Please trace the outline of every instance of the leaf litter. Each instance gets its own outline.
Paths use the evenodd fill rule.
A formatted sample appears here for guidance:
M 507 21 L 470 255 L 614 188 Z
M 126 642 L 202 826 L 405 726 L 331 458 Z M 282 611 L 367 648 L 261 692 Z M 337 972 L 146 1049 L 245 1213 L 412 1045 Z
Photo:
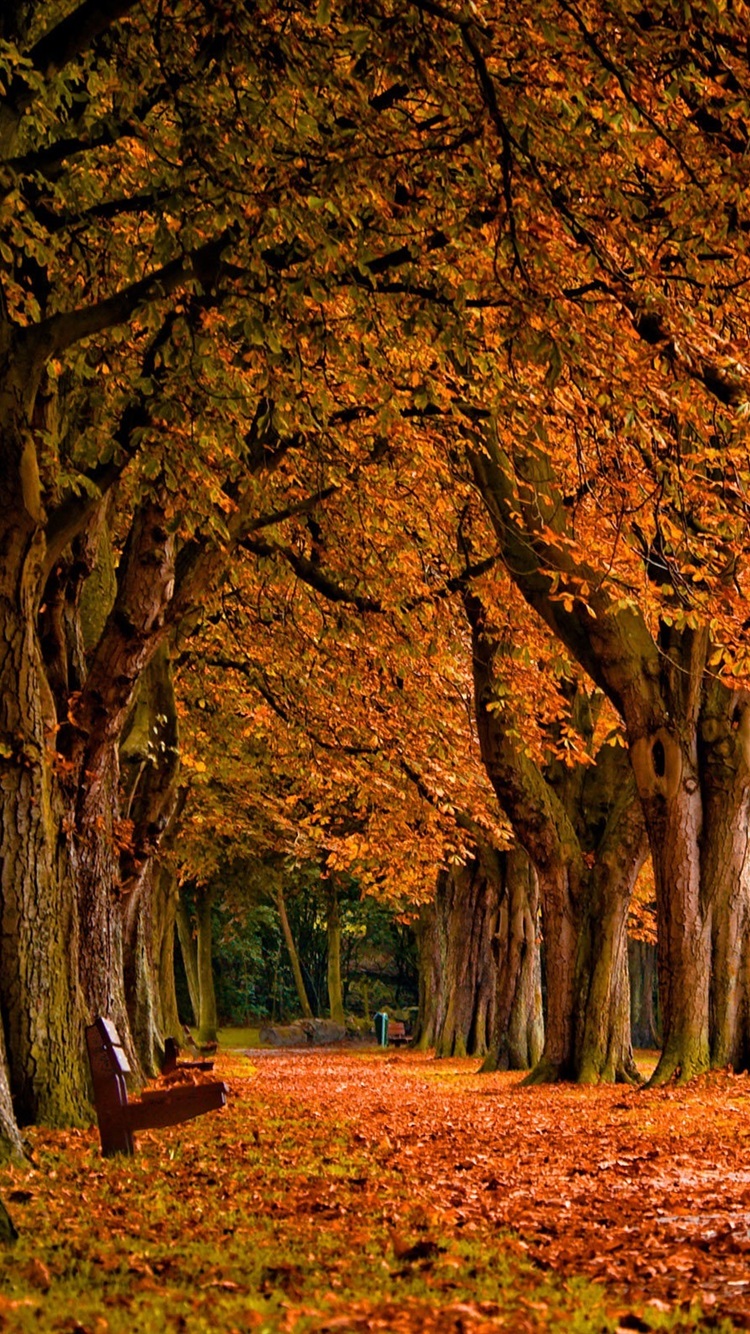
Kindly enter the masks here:
M 253 1064 L 237 1054 L 219 1056 L 219 1072 L 231 1089 L 228 1108 L 184 1126 L 140 1135 L 135 1159 L 101 1160 L 95 1130 L 31 1130 L 32 1166 L 8 1167 L 0 1175 L 0 1192 L 11 1208 L 21 1239 L 0 1256 L 0 1329 L 86 1334 L 144 1330 L 309 1332 L 386 1330 L 398 1334 L 486 1334 L 490 1331 L 597 1331 L 750 1329 L 750 1079 L 721 1072 L 678 1089 L 646 1090 L 565 1086 L 525 1088 L 520 1074 L 477 1075 L 477 1061 L 434 1061 L 416 1053 L 339 1050 L 253 1052 Z

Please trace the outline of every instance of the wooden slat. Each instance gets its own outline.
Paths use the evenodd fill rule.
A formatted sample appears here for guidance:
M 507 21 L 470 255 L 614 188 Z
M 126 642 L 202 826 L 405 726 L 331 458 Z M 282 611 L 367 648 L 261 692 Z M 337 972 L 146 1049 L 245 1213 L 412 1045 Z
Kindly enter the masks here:
M 100 1020 L 86 1029 L 86 1037 L 98 1124 L 103 1156 L 108 1157 L 118 1153 L 133 1154 L 134 1147 L 132 1135 L 127 1118 L 128 1096 L 118 1050 L 112 1044 L 104 1020 Z
M 223 1083 L 181 1085 L 145 1091 L 141 1101 L 129 1103 L 125 1077 L 130 1068 L 117 1031 L 111 1021 L 100 1018 L 85 1031 L 92 1076 L 93 1089 L 103 1155 L 107 1157 L 116 1153 L 133 1154 L 135 1150 L 133 1131 L 178 1124 L 225 1105 L 227 1089 Z
M 179 1124 L 211 1110 L 219 1109 L 226 1104 L 226 1087 L 221 1081 L 208 1084 L 179 1086 L 164 1090 L 152 1090 L 145 1093 L 141 1101 L 129 1103 L 127 1111 L 130 1130 L 137 1131 Z

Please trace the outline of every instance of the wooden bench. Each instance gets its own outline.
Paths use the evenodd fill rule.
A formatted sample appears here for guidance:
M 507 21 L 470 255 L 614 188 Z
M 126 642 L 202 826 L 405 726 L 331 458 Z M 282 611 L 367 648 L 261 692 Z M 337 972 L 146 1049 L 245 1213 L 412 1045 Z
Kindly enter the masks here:
M 203 1058 L 186 1060 L 180 1058 L 180 1047 L 174 1038 L 168 1036 L 165 1040 L 165 1052 L 162 1067 L 162 1075 L 166 1076 L 182 1070 L 199 1070 L 210 1073 L 214 1068 L 215 1061 Z
M 389 1019 L 387 1032 L 388 1044 L 397 1045 L 406 1044 L 411 1040 L 411 1036 L 407 1031 L 404 1021 L 391 1020 Z
M 227 1087 L 221 1082 L 179 1085 L 145 1091 L 139 1101 L 129 1101 L 125 1079 L 130 1067 L 115 1026 L 108 1020 L 99 1018 L 85 1030 L 103 1156 L 108 1157 L 118 1153 L 132 1155 L 135 1151 L 134 1132 L 178 1124 L 225 1105 Z
M 199 1055 L 215 1053 L 218 1047 L 218 1042 L 214 1041 L 199 1046 L 193 1037 L 190 1029 L 188 1025 L 184 1023 L 183 1030 L 185 1037 L 185 1045 L 189 1051 Z

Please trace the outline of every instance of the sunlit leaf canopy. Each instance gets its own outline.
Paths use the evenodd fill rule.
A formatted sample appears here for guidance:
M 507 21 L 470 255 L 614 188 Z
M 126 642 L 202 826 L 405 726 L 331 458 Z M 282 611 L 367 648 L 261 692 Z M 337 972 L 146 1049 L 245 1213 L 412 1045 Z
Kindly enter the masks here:
M 101 462 L 134 450 L 145 483 L 161 478 L 173 494 L 174 526 L 187 535 L 208 524 L 222 534 L 234 474 L 248 463 L 242 443 L 255 421 L 300 444 L 281 481 L 286 498 L 309 485 L 311 463 L 350 468 L 378 432 L 390 434 L 404 412 L 441 417 L 441 436 L 453 442 L 487 411 L 518 459 L 551 453 L 563 498 L 575 516 L 575 540 L 629 596 L 642 596 L 643 550 L 660 549 L 670 593 L 684 609 L 721 589 L 716 617 L 730 618 L 736 602 L 726 549 L 744 534 L 747 234 L 742 15 L 738 9 L 552 3 L 524 10 L 494 3 L 465 11 L 424 3 L 306 9 L 302 6 L 133 8 L 86 56 L 57 75 L 23 118 L 6 173 L 5 218 L 13 246 L 6 294 L 13 319 L 29 328 L 40 319 L 72 427 L 59 452 L 52 445 L 45 472 L 49 486 L 84 485 Z M 35 76 L 8 55 L 13 77 L 34 87 Z
M 550 534 L 549 570 L 562 606 L 604 593 L 611 608 L 633 602 L 651 619 L 709 616 L 717 646 L 715 668 L 744 674 L 747 330 L 747 217 L 745 8 L 564 2 L 522 7 L 493 3 L 460 10 L 426 1 L 416 4 L 216 6 L 133 7 L 80 59 L 45 77 L 5 47 L 6 79 L 23 111 L 4 165 L 5 296 L 11 319 L 47 356 L 45 493 L 49 508 L 119 482 L 112 525 L 123 540 L 134 503 L 156 487 L 180 542 L 262 534 L 268 545 L 313 554 L 294 524 L 301 508 L 338 499 L 375 511 L 373 548 L 407 569 L 402 588 L 377 586 L 361 552 L 355 576 L 360 597 L 376 597 L 393 615 L 415 592 L 424 541 L 412 533 L 432 510 L 431 480 L 471 485 L 463 451 L 493 437 L 523 479 L 539 483 L 537 535 Z M 377 675 L 380 655 L 368 623 L 350 653 Z M 379 735 L 382 719 L 363 718 L 355 731 Z M 384 481 L 405 455 L 400 491 Z M 329 546 L 325 557 L 339 575 L 346 567 Z M 562 541 L 570 568 L 555 568 Z
M 331 871 L 346 869 L 357 875 L 364 888 L 416 900 L 430 894 L 439 865 L 470 855 L 479 839 L 504 848 L 510 838 L 480 760 L 474 717 L 471 641 L 459 590 L 466 549 L 460 550 L 455 488 L 433 495 L 429 512 L 401 500 L 402 521 L 411 528 L 409 551 L 421 555 L 421 569 L 401 556 L 398 541 L 378 552 L 382 531 L 374 506 L 355 517 L 339 495 L 311 527 L 299 527 L 284 560 L 279 548 L 261 562 L 237 561 L 204 620 L 183 637 L 177 677 L 189 798 L 176 850 L 184 874 L 205 877 L 243 850 L 299 862 L 312 858 Z M 588 763 L 616 721 L 602 708 L 593 742 L 576 731 L 570 709 L 575 673 L 544 627 L 529 618 L 498 561 L 492 558 L 472 581 L 494 613 L 505 647 L 497 701 L 518 748 L 544 767 L 555 761 Z M 475 513 L 472 537 L 493 546 L 487 524 Z M 373 498 L 382 504 L 395 480 L 383 474 Z M 366 593 L 356 590 L 355 575 L 369 567 Z

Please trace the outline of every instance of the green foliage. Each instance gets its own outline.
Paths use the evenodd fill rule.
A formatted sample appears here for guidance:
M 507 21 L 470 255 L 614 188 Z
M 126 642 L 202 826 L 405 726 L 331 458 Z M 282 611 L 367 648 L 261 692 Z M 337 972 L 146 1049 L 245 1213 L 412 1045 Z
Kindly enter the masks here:
M 253 862 L 237 862 L 226 867 L 218 884 L 212 911 L 214 978 L 220 1024 L 243 1025 L 260 1018 L 287 1019 L 297 1016 L 299 1005 L 271 886 L 279 873 L 288 878 L 284 891 L 288 914 L 314 1014 L 327 1015 L 327 975 L 326 886 L 317 867 L 291 867 L 285 872 Z M 416 1002 L 416 961 L 413 931 L 400 923 L 393 909 L 370 896 L 362 897 L 355 882 L 343 877 L 340 893 L 342 932 L 342 972 L 345 1008 L 362 1019 L 384 1004 L 394 1010 Z M 189 1013 L 186 985 L 180 971 L 178 975 L 178 998 L 182 1014 Z M 191 890 L 182 890 L 190 902 Z

